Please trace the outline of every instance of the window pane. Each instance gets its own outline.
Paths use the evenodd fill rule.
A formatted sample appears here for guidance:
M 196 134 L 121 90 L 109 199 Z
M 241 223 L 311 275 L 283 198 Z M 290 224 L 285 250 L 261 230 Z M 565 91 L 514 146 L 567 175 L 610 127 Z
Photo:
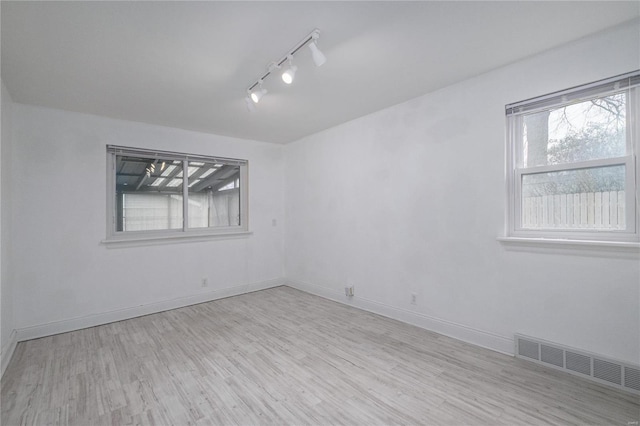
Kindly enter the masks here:
M 625 230 L 625 165 L 612 166 L 523 175 L 522 184 L 521 223 L 524 229 L 564 229 Z
M 233 226 L 240 226 L 240 189 L 233 184 L 240 177 L 240 166 L 211 162 L 189 162 L 188 170 L 189 196 L 189 218 L 188 223 L 189 228 L 203 228 Z M 231 183 L 231 189 L 225 189 Z
M 626 93 L 620 93 L 608 96 L 596 98 L 586 101 L 523 116 L 522 166 L 527 167 L 573 163 L 583 161 L 616 157 L 626 155 Z
M 135 231 L 178 229 L 183 227 L 183 200 L 181 180 L 173 178 L 182 171 L 182 162 L 173 160 L 153 159 L 122 155 L 116 155 L 116 213 L 116 230 L 120 232 Z M 177 180 L 181 182 L 177 185 L 170 185 Z

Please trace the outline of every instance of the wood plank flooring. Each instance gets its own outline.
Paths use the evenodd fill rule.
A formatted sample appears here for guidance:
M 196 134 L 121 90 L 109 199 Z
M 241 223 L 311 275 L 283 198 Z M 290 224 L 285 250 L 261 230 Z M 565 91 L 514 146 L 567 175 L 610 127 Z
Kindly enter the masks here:
M 420 424 L 435 425 L 485 424 L 490 425 L 543 424 L 578 424 L 625 425 L 640 420 L 640 398 L 565 374 L 477 347 L 389 319 L 325 300 L 287 287 L 280 287 L 115 323 L 20 343 L 1 382 L 1 418 L 3 426 L 56 424 L 87 425 L 113 424 L 236 425 Z

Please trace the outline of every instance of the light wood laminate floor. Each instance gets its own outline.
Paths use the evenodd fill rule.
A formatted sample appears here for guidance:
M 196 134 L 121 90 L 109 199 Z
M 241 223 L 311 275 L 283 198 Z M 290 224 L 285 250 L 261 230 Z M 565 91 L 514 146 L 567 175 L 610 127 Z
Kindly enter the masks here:
M 1 399 L 2 426 L 22 424 L 173 424 L 177 425 L 340 424 L 445 424 L 450 425 L 473 424 L 572 424 L 625 425 L 640 420 L 640 398 L 549 369 L 285 287 L 280 287 L 87 329 L 20 343 L 2 380 Z

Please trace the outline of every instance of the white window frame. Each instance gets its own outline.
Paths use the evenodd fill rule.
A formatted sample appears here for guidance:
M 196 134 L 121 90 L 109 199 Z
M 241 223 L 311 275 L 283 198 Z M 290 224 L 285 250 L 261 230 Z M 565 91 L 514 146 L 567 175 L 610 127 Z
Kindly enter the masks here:
M 636 243 L 640 242 L 640 223 L 638 215 L 638 186 L 640 182 L 637 157 L 639 146 L 640 123 L 638 119 L 640 104 L 640 70 L 627 74 L 516 103 L 506 106 L 507 132 L 507 191 L 508 195 L 507 228 L 507 237 L 517 239 L 570 240 L 600 242 L 606 243 L 617 242 Z M 627 137 L 627 156 L 579 162 L 567 164 L 521 168 L 518 162 L 522 155 L 523 115 L 558 108 L 575 103 L 620 92 L 627 91 L 626 131 Z M 626 173 L 625 188 L 625 230 L 568 229 L 527 229 L 522 226 L 522 177 L 526 175 L 616 165 L 624 165 Z
M 246 160 L 173 152 L 111 145 L 107 145 L 106 149 L 107 153 L 107 227 L 106 238 L 103 243 L 111 243 L 143 241 L 158 241 L 174 239 L 198 239 L 249 234 L 248 199 L 248 161 Z M 183 223 L 180 229 L 171 229 L 135 231 L 117 231 L 116 205 L 115 201 L 116 187 L 116 155 L 129 155 L 144 158 L 153 159 L 157 158 L 182 161 L 183 174 L 182 184 L 183 206 Z M 189 196 L 188 198 L 189 182 L 187 175 L 189 161 L 200 161 L 236 165 L 240 167 L 239 185 L 240 197 L 240 224 L 236 226 L 226 226 L 202 228 L 188 228 L 188 222 Z

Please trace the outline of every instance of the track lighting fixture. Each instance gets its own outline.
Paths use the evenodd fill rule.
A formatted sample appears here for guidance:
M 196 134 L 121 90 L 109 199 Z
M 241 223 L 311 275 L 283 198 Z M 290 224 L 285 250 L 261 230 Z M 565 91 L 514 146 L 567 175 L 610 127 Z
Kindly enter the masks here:
M 288 61 L 288 65 L 281 77 L 285 84 L 290 85 L 293 81 L 298 67 L 293 64 L 293 56 L 307 44 L 310 48 L 313 60 L 316 66 L 322 66 L 326 61 L 326 56 L 317 48 L 317 40 L 319 39 L 320 31 L 316 29 L 298 43 L 282 58 L 279 61 L 273 62 L 269 65 L 267 72 L 251 85 L 247 89 L 248 96 L 246 100 L 248 111 L 254 111 L 255 105 L 250 105 L 251 101 L 256 105 L 260 100 L 268 91 L 262 87 L 264 79 L 270 76 L 275 70 L 280 68 L 284 63 Z

